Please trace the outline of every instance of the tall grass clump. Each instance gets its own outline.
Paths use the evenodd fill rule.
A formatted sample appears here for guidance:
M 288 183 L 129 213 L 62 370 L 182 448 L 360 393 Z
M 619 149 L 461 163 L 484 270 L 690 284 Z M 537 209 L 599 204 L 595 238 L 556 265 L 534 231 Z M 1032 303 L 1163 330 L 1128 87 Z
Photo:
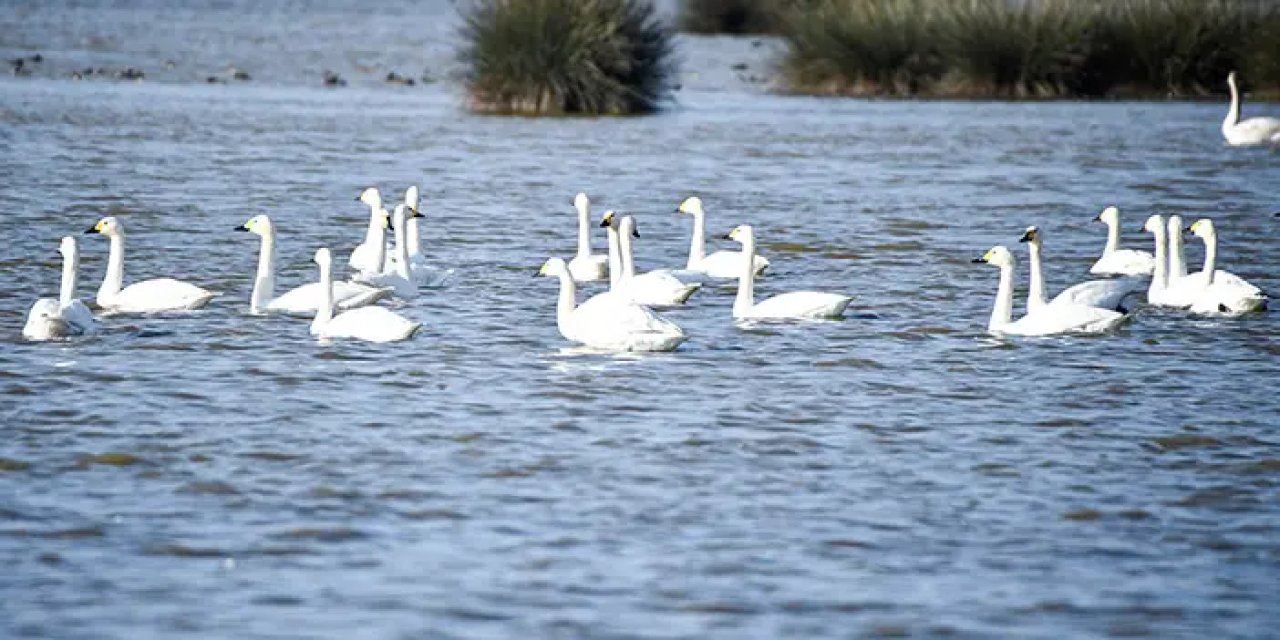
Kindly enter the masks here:
M 936 80 L 940 69 L 933 22 L 937 7 L 928 0 L 818 0 L 794 11 L 785 20 L 783 34 L 788 50 L 782 66 L 787 83 L 792 90 L 804 93 L 858 95 L 913 95 L 925 90 Z
M 776 32 L 783 17 L 785 0 L 682 0 L 678 23 L 682 31 L 706 34 L 762 34 Z
M 668 97 L 675 70 L 672 33 L 658 18 L 651 0 L 470 0 L 463 8 L 463 46 L 460 57 L 466 69 L 466 84 L 472 108 L 485 112 L 538 115 L 582 114 L 587 115 L 621 115 L 653 112 Z

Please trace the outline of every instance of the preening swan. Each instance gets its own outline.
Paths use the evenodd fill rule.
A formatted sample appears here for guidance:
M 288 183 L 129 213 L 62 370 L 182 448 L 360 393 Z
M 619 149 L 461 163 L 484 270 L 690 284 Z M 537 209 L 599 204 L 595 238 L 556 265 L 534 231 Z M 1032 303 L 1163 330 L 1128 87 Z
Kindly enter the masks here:
M 275 294 L 276 270 L 276 233 L 273 222 L 267 215 L 256 215 L 241 226 L 235 227 L 236 231 L 249 232 L 261 237 L 260 251 L 257 270 L 250 302 L 250 312 L 254 314 L 279 313 L 301 316 L 313 316 L 324 302 L 324 292 L 322 284 L 318 282 L 309 283 L 293 289 L 276 298 Z M 346 310 L 371 304 L 390 295 L 393 290 L 347 281 L 333 282 L 334 301 L 339 309 Z
M 364 189 L 354 200 L 362 202 L 370 207 L 370 217 L 364 241 L 354 249 L 349 259 L 349 266 L 361 275 L 371 275 L 383 273 L 386 260 L 386 224 L 388 213 L 384 208 L 379 190 L 375 186 Z
M 1125 297 L 1140 293 L 1145 284 L 1136 278 L 1125 278 L 1109 280 L 1091 280 L 1066 288 L 1049 302 L 1045 292 L 1045 285 L 1042 267 L 1042 248 L 1043 232 L 1036 227 L 1028 227 L 1019 241 L 1027 244 L 1030 256 L 1030 285 L 1027 302 L 1027 313 L 1033 313 L 1049 305 L 1077 304 L 1115 310 L 1120 310 L 1126 306 Z
M 853 298 L 847 295 L 808 291 L 786 293 L 770 297 L 758 303 L 754 302 L 755 256 L 756 244 L 753 228 L 749 225 L 740 225 L 731 231 L 726 238 L 740 242 L 743 248 L 738 258 L 739 287 L 733 307 L 734 319 L 825 319 L 841 317 Z
M 1217 247 L 1217 234 L 1211 219 L 1199 219 L 1190 226 L 1187 231 L 1201 238 L 1205 245 L 1205 256 L 1204 265 L 1199 278 L 1200 287 L 1199 292 L 1191 306 L 1191 311 L 1197 313 L 1241 313 L 1264 310 L 1267 306 L 1268 299 L 1261 289 L 1230 273 L 1216 269 Z
M 576 284 L 565 262 L 558 258 L 551 258 L 539 270 L 538 275 L 560 278 L 560 290 L 557 305 L 557 326 L 562 336 L 568 340 L 594 348 L 615 351 L 671 351 L 685 341 L 686 335 L 678 326 L 643 306 L 609 293 L 594 296 L 580 305 L 576 305 Z
M 405 189 L 404 204 L 408 210 L 417 213 L 408 217 L 405 226 L 405 235 L 409 255 L 410 275 L 420 287 L 441 287 L 453 273 L 453 269 L 444 269 L 428 265 L 421 251 L 421 238 L 419 226 L 419 220 L 423 218 L 420 207 L 419 188 L 415 185 Z M 394 271 L 398 260 L 396 251 L 392 251 L 388 257 L 386 271 Z
M 355 339 L 373 342 L 392 342 L 407 339 L 420 327 L 420 323 L 411 321 L 387 309 L 376 306 L 366 306 L 335 314 L 333 298 L 332 256 L 328 248 L 320 248 L 315 253 L 314 260 L 319 267 L 321 284 L 324 298 L 310 326 L 310 334 L 323 338 L 340 338 Z
M 31 308 L 23 331 L 24 337 L 31 340 L 47 340 L 66 336 L 92 333 L 97 330 L 98 324 L 91 312 L 81 301 L 75 298 L 79 258 L 78 243 L 74 237 L 69 236 L 62 238 L 59 249 L 63 263 L 59 300 L 55 300 L 47 298 L 38 300 Z
M 685 283 L 666 270 L 657 270 L 639 274 L 635 273 L 632 238 L 640 238 L 639 233 L 631 216 L 626 216 L 621 219 L 618 235 L 620 246 L 622 273 L 618 287 L 622 294 L 642 305 L 662 307 L 684 304 L 689 297 L 701 287 L 701 283 Z
M 701 199 L 693 195 L 681 203 L 676 211 L 693 216 L 694 222 L 689 255 L 685 271 L 704 274 L 709 277 L 726 279 L 737 278 L 741 269 L 740 252 L 721 250 L 708 255 L 705 254 L 705 216 Z M 757 255 L 752 263 L 755 274 L 762 274 L 770 264 L 767 258 Z
M 575 197 L 574 205 L 578 218 L 578 240 L 577 253 L 573 259 L 569 261 L 568 268 L 573 278 L 579 282 L 597 281 L 605 278 L 608 272 L 608 255 L 593 254 L 591 244 L 591 227 L 589 214 L 590 204 L 589 199 L 585 193 L 580 193 Z
M 1108 228 L 1107 242 L 1101 256 L 1090 269 L 1090 273 L 1097 275 L 1114 276 L 1150 276 L 1154 270 L 1154 258 L 1151 253 L 1132 249 L 1119 249 L 1120 231 L 1119 210 L 1113 206 L 1107 206 L 1094 220 L 1105 223 Z
M 359 282 L 379 287 L 390 287 L 396 297 L 409 300 L 417 296 L 418 284 L 409 271 L 408 247 L 405 238 L 405 226 L 409 216 L 421 216 L 418 212 L 409 210 L 404 204 L 398 204 L 392 214 L 393 227 L 395 234 L 394 249 L 398 258 L 391 266 L 391 270 L 375 274 L 361 274 L 353 279 Z M 385 245 L 381 251 L 375 251 L 375 257 L 381 257 L 385 252 Z
M 1045 307 L 1038 311 L 1029 313 L 1016 321 L 1012 320 L 1014 274 L 1016 261 L 1012 253 L 1004 246 L 995 246 L 981 257 L 974 259 L 973 263 L 989 263 L 1000 268 L 1000 278 L 995 302 L 988 326 L 988 331 L 997 334 L 1029 336 L 1045 336 L 1069 333 L 1091 333 L 1108 331 L 1122 323 L 1128 317 L 1115 311 L 1082 305 L 1066 305 Z
M 1280 144 L 1280 119 L 1269 117 L 1257 117 L 1240 120 L 1242 101 L 1236 82 L 1236 73 L 1233 71 L 1229 73 L 1227 81 L 1231 97 L 1231 102 L 1228 113 L 1222 124 L 1222 133 L 1228 144 L 1234 146 L 1241 146 L 1267 144 Z
M 125 232 L 122 223 L 114 217 L 109 216 L 101 219 L 92 227 L 86 230 L 86 234 L 98 233 L 107 236 L 110 240 L 108 264 L 104 280 L 97 293 L 96 302 L 98 306 L 108 311 L 124 313 L 143 313 L 198 309 L 218 294 L 186 282 L 168 278 L 162 278 L 146 280 L 123 287 Z

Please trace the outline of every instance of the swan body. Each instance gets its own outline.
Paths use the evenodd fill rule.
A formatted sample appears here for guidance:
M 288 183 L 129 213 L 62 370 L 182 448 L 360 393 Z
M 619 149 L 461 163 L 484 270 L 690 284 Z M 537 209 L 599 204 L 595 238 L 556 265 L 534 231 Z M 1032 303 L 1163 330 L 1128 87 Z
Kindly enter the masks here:
M 79 258 L 78 243 L 73 236 L 62 237 L 59 249 L 63 262 L 59 299 L 45 298 L 37 300 L 30 309 L 23 330 L 23 336 L 30 340 L 41 341 L 96 332 L 98 324 L 89 308 L 74 297 L 77 283 Z
M 454 273 L 454 269 L 444 269 L 427 264 L 421 250 L 421 240 L 419 221 L 423 216 L 419 213 L 406 218 L 405 235 L 409 256 L 410 276 L 419 287 L 436 287 L 443 286 L 450 276 Z M 417 186 L 410 186 L 405 192 L 404 203 L 409 211 L 420 212 L 420 198 Z M 393 271 L 397 268 L 398 254 L 393 251 L 389 253 L 384 271 Z
M 320 283 L 324 292 L 324 299 L 310 326 L 310 334 L 321 338 L 338 339 L 353 339 L 372 342 L 394 342 L 409 338 L 419 329 L 421 325 L 385 308 L 376 306 L 365 306 L 335 314 L 334 309 L 332 266 L 332 257 L 328 248 L 320 248 L 315 255 L 315 260 L 320 270 Z
M 655 307 L 668 307 L 683 304 L 702 285 L 698 283 L 687 283 L 662 270 L 636 274 L 632 249 L 632 237 L 639 237 L 632 216 L 618 217 L 614 212 L 608 211 L 600 224 L 607 229 L 609 244 L 609 260 L 611 264 L 616 263 L 620 272 L 616 275 L 611 271 L 611 293 L 641 305 Z
M 1119 248 L 1120 234 L 1119 210 L 1113 206 L 1108 206 L 1094 219 L 1106 224 L 1108 228 L 1108 239 L 1101 256 L 1090 269 L 1091 274 L 1107 276 L 1150 276 L 1154 270 L 1154 257 L 1150 252 Z
M 379 190 L 375 187 L 370 187 L 363 190 L 356 200 L 370 206 L 370 217 L 364 241 L 354 249 L 349 259 L 349 266 L 361 275 L 373 275 L 381 273 L 385 270 L 386 256 L 386 226 L 388 214 L 383 204 Z
M 700 197 L 694 196 L 688 198 L 677 208 L 677 212 L 693 216 L 694 222 L 689 255 L 685 270 L 697 274 L 704 274 L 709 278 L 726 279 L 738 278 L 741 268 L 740 252 L 720 250 L 709 255 L 705 254 L 705 214 Z M 767 258 L 757 255 L 752 259 L 752 265 L 755 275 L 763 274 L 770 264 Z
M 1222 124 L 1222 133 L 1229 146 L 1243 146 L 1267 144 L 1280 144 L 1280 119 L 1268 117 L 1257 117 L 1240 120 L 1242 102 L 1236 82 L 1236 74 L 1233 70 L 1228 76 L 1228 85 L 1231 97 L 1231 102 L 1228 113 Z
M 395 234 L 395 250 L 398 257 L 391 270 L 378 273 L 363 273 L 354 279 L 359 282 L 374 286 L 391 288 L 395 296 L 404 299 L 411 299 L 417 296 L 418 282 L 410 273 L 408 247 L 405 237 L 405 225 L 409 215 L 419 216 L 418 211 L 409 211 L 405 205 L 400 204 L 395 207 L 392 217 Z M 385 254 L 385 244 L 380 249 L 375 251 L 375 262 L 382 262 Z
M 562 336 L 568 340 L 598 349 L 627 352 L 672 351 L 688 338 L 680 327 L 656 314 L 652 310 L 613 293 L 604 293 L 588 299 L 580 305 L 576 303 L 576 284 L 565 262 L 558 258 L 551 258 L 540 268 L 539 275 L 560 278 L 560 291 L 557 304 L 557 326 Z
M 309 283 L 295 288 L 275 297 L 276 271 L 275 267 L 276 247 L 276 233 L 273 222 L 267 215 L 257 215 L 234 230 L 252 233 L 261 238 L 258 266 L 250 301 L 250 314 L 278 313 L 299 316 L 313 316 L 324 302 L 324 292 L 322 284 L 318 282 Z M 341 311 L 372 304 L 390 295 L 392 291 L 388 288 L 379 288 L 348 281 L 333 282 L 334 302 Z
M 754 301 L 755 255 L 756 242 L 753 228 L 749 225 L 740 225 L 730 232 L 727 238 L 741 243 L 743 248 L 738 258 L 739 287 L 733 307 L 734 319 L 749 320 L 831 319 L 841 317 L 852 300 L 850 296 L 830 293 L 809 291 L 794 292 L 777 295 L 758 302 Z
M 573 279 L 578 282 L 587 282 L 603 280 L 609 275 L 609 259 L 607 254 L 593 254 L 590 237 L 591 230 L 589 214 L 590 204 L 589 199 L 585 193 L 580 193 L 575 197 L 574 205 L 578 218 L 578 244 L 576 256 L 568 262 L 568 268 Z
M 1069 287 L 1061 292 L 1051 300 L 1047 300 L 1042 269 L 1042 246 L 1043 232 L 1034 226 L 1028 228 L 1019 241 L 1027 243 L 1030 256 L 1030 283 L 1027 302 L 1027 310 L 1028 314 L 1038 311 L 1048 306 L 1080 305 L 1120 311 L 1126 305 L 1125 299 L 1141 292 L 1145 284 L 1137 278 L 1125 278 L 1106 280 L 1091 280 Z
M 218 294 L 186 282 L 170 278 L 160 278 L 141 281 L 123 288 L 124 248 L 125 232 L 122 224 L 114 217 L 108 216 L 103 218 L 84 233 L 89 234 L 97 233 L 107 236 L 110 241 L 108 265 L 104 280 L 97 293 L 96 301 L 98 306 L 111 312 L 124 313 L 147 313 L 199 309 Z
M 1046 336 L 1074 333 L 1099 333 L 1114 329 L 1126 320 L 1128 316 L 1111 310 L 1077 304 L 1045 306 L 1036 311 L 1031 311 L 1016 321 L 1012 320 L 1013 298 L 1013 284 L 1016 259 L 1006 247 L 996 246 L 972 262 L 992 264 L 1000 268 L 1000 277 L 994 308 L 988 324 L 988 331 L 997 335 Z

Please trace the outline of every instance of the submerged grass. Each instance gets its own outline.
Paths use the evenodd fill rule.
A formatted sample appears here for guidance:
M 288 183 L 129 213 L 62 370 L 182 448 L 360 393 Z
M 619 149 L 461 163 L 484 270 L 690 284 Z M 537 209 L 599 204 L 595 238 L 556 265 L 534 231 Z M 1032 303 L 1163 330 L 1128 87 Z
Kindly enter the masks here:
M 472 108 L 486 112 L 537 115 L 622 115 L 652 112 L 667 98 L 675 68 L 671 31 L 659 20 L 651 0 L 471 0 L 463 9 L 463 47 L 460 57 L 467 69 L 466 82 Z
M 786 86 L 792 91 L 815 94 L 968 96 L 975 97 L 1065 97 L 1121 95 L 1200 95 L 1225 91 L 1225 74 L 1235 68 L 1264 92 L 1280 90 L 1280 3 L 1254 0 L 817 0 L 796 6 L 788 12 L 781 33 L 788 47 L 782 66 Z

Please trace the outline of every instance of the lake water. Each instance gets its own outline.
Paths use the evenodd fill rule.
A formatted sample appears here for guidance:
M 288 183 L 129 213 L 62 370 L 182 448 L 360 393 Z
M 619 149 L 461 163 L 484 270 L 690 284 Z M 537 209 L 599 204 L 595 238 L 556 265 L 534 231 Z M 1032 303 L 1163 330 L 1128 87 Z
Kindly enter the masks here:
M 282 4 L 266 13 L 248 3 L 59 3 L 19 4 L 0 17 L 4 58 L 43 53 L 33 77 L 0 77 L 0 197 L 6 241 L 0 260 L 0 522 L 0 637 L 757 638 L 788 637 L 1266 637 L 1280 625 L 1280 342 L 1276 312 L 1226 320 L 1144 309 L 1116 336 L 1002 341 L 984 334 L 998 274 L 969 261 L 997 243 L 1013 247 L 1027 224 L 1044 228 L 1051 290 L 1080 280 L 1105 239 L 1093 216 L 1108 203 L 1122 207 L 1127 246 L 1150 249 L 1140 224 L 1152 212 L 1214 217 L 1221 237 L 1220 266 L 1279 292 L 1278 153 L 1225 147 L 1218 131 L 1223 103 L 973 103 L 821 100 L 768 95 L 731 70 L 738 61 L 763 70 L 773 44 L 713 38 L 682 41 L 686 85 L 671 108 L 654 118 L 529 120 L 468 116 L 454 80 L 449 5 L 392 2 L 375 13 L 336 2 Z M 545 258 L 573 252 L 575 192 L 639 218 L 641 267 L 683 265 L 691 220 L 670 213 L 687 194 L 704 197 L 712 238 L 751 222 L 773 266 L 759 293 L 821 288 L 857 297 L 844 322 L 740 328 L 729 319 L 733 285 L 711 286 L 669 316 L 692 336 L 675 354 L 617 357 L 572 350 L 554 328 L 555 281 L 530 278 Z M 402 344 L 316 343 L 304 321 L 246 316 L 257 239 L 231 231 L 253 214 L 270 213 L 280 230 L 282 286 L 315 279 L 311 253 L 324 244 L 344 256 L 361 238 L 368 211 L 351 199 L 369 183 L 395 193 L 422 184 L 426 250 L 433 263 L 458 269 L 451 285 L 397 308 L 426 326 Z M 81 232 L 102 215 L 120 216 L 129 230 L 127 281 L 169 274 L 224 292 L 205 311 L 161 317 L 110 317 L 101 336 L 51 344 L 26 344 L 18 333 L 32 300 L 58 292 L 57 238 Z M 106 240 L 82 235 L 81 298 L 91 298 L 105 266 Z M 67 78 L 83 66 L 143 67 L 145 82 Z M 380 81 L 389 69 L 418 77 L 426 68 L 438 81 L 404 88 Z M 203 78 L 233 64 L 254 76 L 248 83 L 206 84 Z M 325 68 L 350 80 L 342 89 L 320 86 Z

